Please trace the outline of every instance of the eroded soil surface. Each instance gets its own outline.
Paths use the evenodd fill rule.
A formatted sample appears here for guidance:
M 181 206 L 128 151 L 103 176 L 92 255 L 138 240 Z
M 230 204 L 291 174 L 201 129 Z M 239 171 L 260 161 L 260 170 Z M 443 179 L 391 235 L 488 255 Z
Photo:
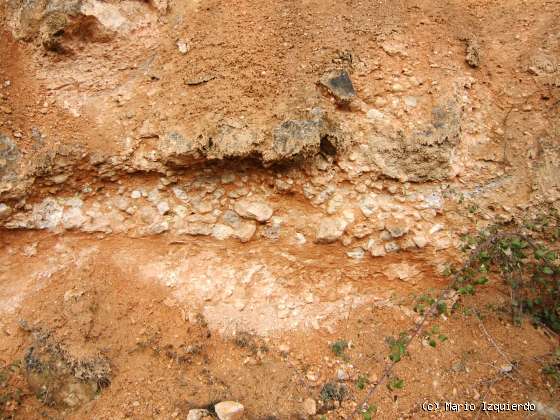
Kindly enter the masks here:
M 0 417 L 30 419 L 196 418 L 192 409 L 207 409 L 211 417 L 219 401 L 236 401 L 244 406 L 243 419 L 485 418 L 559 418 L 558 390 L 560 379 L 543 371 L 560 343 L 553 332 L 528 320 L 516 326 L 510 321 L 508 288 L 495 277 L 474 296 L 447 295 L 450 311 L 431 318 L 389 375 L 391 340 L 419 325 L 418 298 L 437 295 L 449 285 L 444 268 L 461 260 L 461 236 L 500 222 L 531 220 L 545 206 L 560 211 L 560 3 L 556 1 L 357 1 L 149 0 L 5 0 L 0 7 Z M 424 402 L 533 403 L 535 412 L 426 411 Z

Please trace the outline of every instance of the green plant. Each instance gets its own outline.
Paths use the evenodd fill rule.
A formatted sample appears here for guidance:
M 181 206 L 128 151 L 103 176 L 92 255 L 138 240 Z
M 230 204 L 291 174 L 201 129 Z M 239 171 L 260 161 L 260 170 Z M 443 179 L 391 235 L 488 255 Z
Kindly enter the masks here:
M 344 340 L 338 340 L 334 342 L 333 342 L 330 347 L 332 352 L 338 357 L 342 357 L 345 356 L 345 352 L 348 348 L 348 342 Z
M 473 236 L 467 235 L 463 237 L 463 250 L 469 254 L 467 262 L 459 269 L 450 267 L 449 272 L 453 277 L 453 287 L 462 295 L 472 295 L 476 293 L 477 288 L 487 284 L 492 274 L 500 278 L 509 287 L 510 301 L 509 309 L 514 323 L 520 323 L 523 313 L 531 316 L 534 322 L 544 324 L 556 332 L 560 332 L 560 264 L 558 260 L 558 232 L 560 228 L 560 217 L 555 209 L 550 209 L 545 213 L 540 214 L 522 224 L 496 225 Z
M 16 413 L 23 400 L 24 392 L 18 386 L 23 380 L 20 373 L 21 368 L 19 363 L 15 363 L 7 366 L 0 366 L 0 419 L 8 419 L 17 418 Z
M 371 405 L 366 409 L 368 410 L 363 411 L 362 414 L 363 420 L 371 420 L 376 413 L 377 411 L 377 406 L 375 405 Z
M 400 378 L 396 377 L 394 377 L 390 379 L 387 385 L 388 389 L 391 390 L 402 389 L 404 386 L 404 380 Z
M 441 343 L 447 340 L 446 336 L 442 334 L 440 334 L 440 330 L 438 326 L 434 325 L 435 326 L 432 326 L 431 330 L 425 334 L 424 338 L 426 341 L 430 346 L 435 348 L 437 345 L 437 341 L 438 339 Z
M 341 401 L 345 398 L 347 394 L 347 390 L 344 385 L 333 382 L 327 382 L 322 388 L 320 392 L 320 396 L 322 400 L 326 402 L 331 401 Z
M 439 300 L 436 304 L 436 299 L 432 295 L 431 293 L 424 293 L 416 298 L 414 307 L 413 308 L 414 311 L 421 315 L 425 314 L 426 309 L 430 309 L 435 303 L 436 305 L 435 308 L 439 316 L 440 315 L 444 314 L 446 315 L 448 314 L 448 310 L 446 302 Z
M 542 373 L 553 380 L 558 385 L 560 385 L 560 347 L 555 350 L 550 359 L 547 363 L 542 369 Z
M 406 353 L 406 347 L 410 338 L 407 332 L 401 332 L 398 338 L 390 337 L 386 339 L 387 344 L 389 345 L 390 351 L 389 357 L 391 361 L 395 362 L 399 362 Z
M 359 375 L 357 380 L 356 383 L 356 387 L 361 390 L 365 389 L 365 388 L 368 383 L 369 382 L 367 377 L 364 375 Z

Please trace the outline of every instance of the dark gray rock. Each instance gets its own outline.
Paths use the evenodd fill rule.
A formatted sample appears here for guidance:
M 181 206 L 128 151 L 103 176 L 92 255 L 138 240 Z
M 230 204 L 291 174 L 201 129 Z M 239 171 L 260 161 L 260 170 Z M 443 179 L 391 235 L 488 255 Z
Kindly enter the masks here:
M 333 96 L 338 105 L 347 105 L 356 97 L 356 93 L 349 75 L 346 70 L 333 70 L 321 77 L 319 84 L 327 90 L 329 94 Z

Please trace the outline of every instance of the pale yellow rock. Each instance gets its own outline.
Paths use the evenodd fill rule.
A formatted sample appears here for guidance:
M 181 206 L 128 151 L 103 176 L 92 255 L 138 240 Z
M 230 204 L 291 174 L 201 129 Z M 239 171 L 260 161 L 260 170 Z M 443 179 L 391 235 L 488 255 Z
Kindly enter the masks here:
M 224 401 L 215 405 L 214 408 L 220 420 L 235 420 L 242 419 L 244 414 L 244 406 L 238 402 L 230 401 Z

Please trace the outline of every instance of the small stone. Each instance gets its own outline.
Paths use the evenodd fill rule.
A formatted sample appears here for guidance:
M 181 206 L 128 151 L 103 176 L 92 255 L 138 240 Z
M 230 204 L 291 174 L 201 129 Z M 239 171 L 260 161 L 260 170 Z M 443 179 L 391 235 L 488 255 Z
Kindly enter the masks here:
M 79 229 L 82 225 L 88 221 L 87 217 L 83 215 L 82 210 L 78 207 L 70 207 L 64 211 L 61 221 L 62 224 L 65 229 Z
M 372 232 L 372 228 L 371 228 L 365 223 L 358 223 L 351 228 L 350 232 L 352 236 L 358 239 L 362 239 L 371 234 Z
M 407 46 L 405 44 L 395 41 L 387 41 L 383 43 L 382 42 L 381 47 L 389 56 L 393 56 L 400 55 L 404 57 L 407 57 L 408 55 L 406 51 Z
M 316 232 L 316 243 L 331 243 L 336 241 L 341 238 L 345 231 L 347 226 L 347 222 L 345 220 L 336 218 L 323 218 L 320 222 Z
M 512 371 L 513 370 L 513 366 L 510 364 L 505 364 L 507 365 L 502 365 L 500 368 L 500 372 L 503 373 L 508 373 Z
M 346 253 L 348 257 L 355 259 L 361 259 L 364 257 L 365 251 L 361 248 L 354 248 Z
M 290 347 L 286 344 L 281 344 L 279 347 L 279 352 L 283 354 L 288 354 L 290 350 Z
M 113 202 L 114 206 L 118 209 L 122 211 L 124 211 L 130 206 L 130 202 L 129 201 L 126 197 L 122 196 L 119 196 L 115 198 L 114 197 Z M 82 203 L 83 204 L 78 207 L 80 207 L 84 204 Z
M 212 225 L 206 223 L 200 222 L 190 222 L 184 230 L 179 233 L 183 233 L 194 236 L 208 236 L 212 234 L 213 230 Z
M 280 191 L 290 191 L 292 188 L 292 184 L 291 184 L 288 182 L 281 179 L 276 179 L 275 184 L 276 188 Z
M 386 106 L 387 105 L 387 101 L 385 98 L 381 97 L 376 97 L 375 102 L 374 100 L 374 105 L 378 108 L 382 108 Z
M 244 414 L 244 406 L 238 402 L 230 401 L 225 401 L 219 403 L 214 406 L 214 409 L 217 415 L 220 420 L 235 420 L 242 419 Z
M 336 213 L 342 206 L 344 203 L 344 197 L 339 194 L 335 194 L 328 202 L 326 212 L 327 210 L 327 214 L 332 215 Z
M 346 70 L 333 70 L 322 77 L 319 82 L 334 98 L 338 105 L 347 105 L 356 97 L 356 93 L 349 75 Z
M 375 120 L 383 120 L 385 117 L 384 113 L 376 109 L 373 109 L 373 108 L 369 110 L 368 111 L 366 115 L 368 119 Z
M 4 220 L 5 219 L 11 215 L 12 211 L 11 207 L 3 203 L 0 203 L 0 220 Z
M 211 203 L 207 200 L 196 199 L 192 202 L 192 206 L 193 210 L 197 213 L 204 214 L 210 213 L 213 209 L 213 207 Z
M 388 231 L 384 230 L 380 235 L 380 239 L 384 241 L 388 241 L 392 239 L 392 237 L 390 233 Z
M 226 225 L 221 224 L 217 224 L 213 227 L 212 232 L 212 236 L 216 239 L 220 240 L 224 240 L 229 238 L 235 234 L 235 231 L 230 227 Z
M 304 234 L 297 232 L 295 235 L 295 240 L 298 245 L 304 245 L 307 241 Z
M 366 217 L 371 217 L 377 210 L 377 204 L 376 195 L 372 193 L 364 197 L 360 202 L 359 206 L 361 211 L 364 215 Z
M 131 192 L 131 198 L 135 199 L 139 199 L 142 195 L 142 194 L 139 190 L 135 190 Z
M 400 249 L 399 245 L 395 242 L 389 242 L 385 244 L 385 249 L 387 253 L 396 252 L 400 250 Z
M 375 257 L 381 257 L 386 255 L 385 247 L 381 244 L 377 244 L 372 238 L 367 244 L 367 248 L 372 256 Z
M 403 92 L 406 90 L 403 85 L 402 85 L 399 83 L 394 83 L 391 87 L 391 91 L 395 93 Z
M 158 212 L 162 215 L 164 215 L 168 213 L 170 209 L 169 204 L 168 205 L 167 201 L 162 201 L 157 204 L 157 206 Z
M 227 195 L 229 198 L 236 199 L 245 196 L 249 193 L 249 190 L 245 187 L 241 187 L 234 190 L 228 192 Z
M 148 227 L 147 232 L 150 235 L 155 235 L 160 234 L 169 230 L 169 223 L 166 221 L 159 221 L 152 224 Z
M 187 54 L 189 50 L 189 46 L 188 45 L 185 41 L 181 40 L 177 42 L 177 46 L 180 53 L 183 54 Z
M 433 225 L 429 232 L 432 235 L 442 230 L 444 226 L 441 224 L 436 224 L 434 225 Z
M 395 218 L 396 217 L 389 217 L 385 222 L 385 228 L 390 234 L 392 238 L 397 238 L 401 237 L 407 233 L 409 228 L 404 220 Z
M 178 199 L 183 201 L 187 201 L 189 198 L 187 194 L 182 188 L 175 186 L 171 188 L 174 194 Z
M 256 220 L 261 223 L 265 222 L 271 218 L 273 213 L 273 209 L 267 204 L 263 202 L 258 201 L 240 200 L 235 204 L 234 209 L 236 213 L 242 217 L 250 219 Z
M 262 236 L 269 239 L 273 240 L 277 240 L 280 238 L 280 234 L 282 223 L 282 219 L 278 217 L 274 216 L 268 224 L 262 230 Z
M 59 185 L 63 183 L 69 178 L 69 174 L 59 174 L 57 175 L 52 177 L 51 179 L 53 183 Z
M 22 250 L 23 255 L 27 257 L 32 257 L 36 255 L 37 255 L 37 248 L 38 244 L 35 242 L 28 245 L 25 245 Z
M 340 381 L 345 381 L 349 379 L 348 373 L 343 369 L 341 368 L 340 367 L 337 371 L 337 379 Z
M 426 246 L 428 242 L 425 236 L 421 235 L 415 235 L 412 239 L 415 245 L 419 248 L 423 248 Z
M 415 108 L 417 105 L 417 98 L 412 96 L 407 96 L 404 98 L 404 102 L 407 107 L 411 108 Z
M 256 223 L 253 221 L 249 221 L 241 219 L 235 212 L 229 210 L 223 213 L 223 220 L 225 224 L 233 228 L 235 233 L 232 235 L 244 243 L 247 242 L 252 238 L 256 231 Z
M 186 419 L 187 420 L 202 420 L 206 418 L 211 418 L 210 412 L 208 410 L 204 409 L 190 409 L 188 413 Z
M 316 415 L 317 411 L 317 405 L 315 400 L 311 398 L 306 398 L 303 403 L 303 408 L 306 415 L 312 416 Z

